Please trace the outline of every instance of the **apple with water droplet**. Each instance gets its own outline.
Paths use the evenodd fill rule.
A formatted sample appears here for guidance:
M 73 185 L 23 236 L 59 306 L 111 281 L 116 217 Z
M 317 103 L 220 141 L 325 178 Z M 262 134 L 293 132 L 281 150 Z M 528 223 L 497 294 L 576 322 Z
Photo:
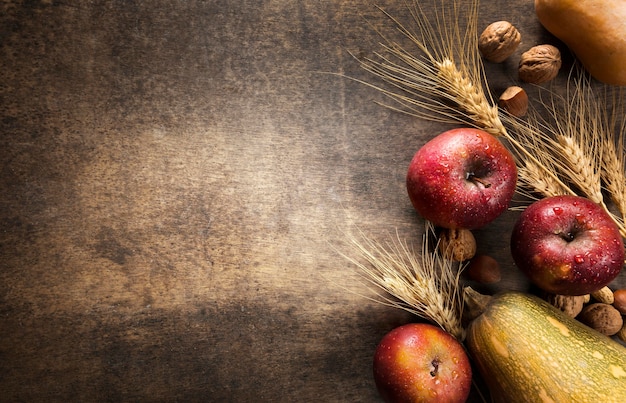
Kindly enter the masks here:
M 535 202 L 525 209 L 514 226 L 511 236 L 511 254 L 517 266 L 538 287 L 553 294 L 570 295 L 584 295 L 600 289 L 610 283 L 620 272 L 623 266 L 625 256 L 623 240 L 618 227 L 606 211 L 599 205 L 586 198 L 568 195 L 548 197 Z
M 484 131 L 473 128 L 458 128 L 441 133 L 422 146 L 414 156 L 409 166 L 406 181 L 409 197 L 414 207 L 420 215 L 437 226 L 451 229 L 462 228 L 471 230 L 484 226 L 496 218 L 507 209 L 515 191 L 517 180 L 517 170 L 514 157 L 496 137 Z
M 463 346 L 452 335 L 438 327 L 427 323 L 412 323 L 395 328 L 383 337 L 376 349 L 374 357 L 374 379 L 380 395 L 385 402 L 465 402 L 470 394 L 472 374 L 470 362 Z

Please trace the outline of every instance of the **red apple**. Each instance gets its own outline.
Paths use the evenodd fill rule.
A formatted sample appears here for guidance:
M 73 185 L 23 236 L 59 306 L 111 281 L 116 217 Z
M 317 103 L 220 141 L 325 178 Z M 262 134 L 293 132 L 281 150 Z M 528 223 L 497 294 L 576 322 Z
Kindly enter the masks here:
M 511 237 L 511 253 L 516 264 L 536 286 L 551 293 L 566 295 L 584 295 L 604 287 L 618 275 L 624 263 L 624 245 L 618 228 L 609 215 L 602 207 L 586 198 L 575 196 L 557 196 L 542 199 L 530 205 L 520 216 L 513 229 Z
M 481 227 L 492 221 L 507 209 L 516 188 L 517 170 L 513 156 L 496 137 L 484 131 L 472 128 L 460 128 L 447 131 L 435 137 L 420 148 L 410 163 L 406 179 L 408 194 L 413 205 L 420 215 L 439 227 L 473 229 Z
M 466 402 L 470 391 L 472 376 L 470 361 L 462 345 L 451 335 L 440 328 L 426 323 L 414 323 L 401 326 L 386 334 L 377 347 L 374 358 L 374 377 L 377 388 L 382 398 L 387 402 Z

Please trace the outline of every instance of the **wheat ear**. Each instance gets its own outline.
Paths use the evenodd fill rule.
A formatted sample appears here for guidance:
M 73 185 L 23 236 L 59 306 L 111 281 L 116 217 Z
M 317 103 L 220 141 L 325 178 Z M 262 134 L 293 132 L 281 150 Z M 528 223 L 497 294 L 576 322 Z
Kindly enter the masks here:
M 349 240 L 354 250 L 354 255 L 340 253 L 353 264 L 366 283 L 374 286 L 375 297 L 371 299 L 388 306 L 402 309 L 437 324 L 443 329 L 462 341 L 466 335 L 461 320 L 464 302 L 459 283 L 460 267 L 454 267 L 457 263 L 442 257 L 437 251 L 437 247 L 431 248 L 429 238 L 434 237 L 434 228 L 431 223 L 426 222 L 426 232 L 423 236 L 422 249 L 420 254 L 398 237 L 385 244 L 376 241 L 362 234 L 359 238 L 350 235 Z
M 446 58 L 441 62 L 435 62 L 438 70 L 438 81 L 440 86 L 452 101 L 463 111 L 465 116 L 472 122 L 480 128 L 494 135 L 498 136 L 508 134 L 499 116 L 497 105 L 491 105 L 485 95 L 483 88 L 477 85 L 468 78 L 470 75 L 459 70 L 452 60 Z
M 605 130 L 600 133 L 601 163 L 601 174 L 607 193 L 621 215 L 620 220 L 623 226 L 626 221 L 626 142 L 626 119 L 624 116 L 623 89 L 614 89 L 610 95 L 611 97 L 605 95 L 605 99 L 610 99 L 613 107 L 607 121 L 607 127 L 613 128 L 617 135 L 615 139 L 611 134 L 611 131 Z
M 397 19 L 384 12 L 394 22 L 397 29 L 419 52 L 417 56 L 397 42 L 384 37 L 383 52 L 375 58 L 360 61 L 365 69 L 377 76 L 393 88 L 389 89 L 366 83 L 391 98 L 396 104 L 386 106 L 414 116 L 440 122 L 459 123 L 480 128 L 502 138 L 516 155 L 522 186 L 545 196 L 552 196 L 560 194 L 583 195 L 598 203 L 612 216 L 625 238 L 626 230 L 622 213 L 622 219 L 611 213 L 603 199 L 601 175 L 611 169 L 613 174 L 605 173 L 604 181 L 618 183 L 623 175 L 623 171 L 601 162 L 597 157 L 602 148 L 594 136 L 608 129 L 601 120 L 603 115 L 594 98 L 589 80 L 584 78 L 568 81 L 573 84 L 572 103 L 553 94 L 552 104 L 546 104 L 547 118 L 536 115 L 524 122 L 504 113 L 499 114 L 488 89 L 482 61 L 477 46 L 478 33 L 477 29 L 478 1 L 474 0 L 461 6 L 459 1 L 453 0 L 436 6 L 432 23 L 416 1 L 406 5 L 417 30 L 409 30 Z M 613 197 L 626 201 L 623 190 L 614 185 Z
M 562 135 L 556 135 L 555 149 L 558 154 L 559 158 L 563 163 L 562 172 L 572 184 L 578 188 L 583 195 L 598 204 L 604 205 L 604 201 L 601 188 L 600 165 L 599 159 L 590 157 L 599 154 L 596 146 L 596 142 L 592 140 L 584 143 L 574 136 Z M 583 136 L 587 138 L 590 136 Z
M 593 89 L 591 79 L 586 75 L 582 74 L 574 79 L 570 78 L 567 91 L 567 98 L 559 98 L 553 94 L 548 106 L 554 122 L 551 128 L 552 138 L 556 138 L 556 145 L 549 143 L 547 148 L 553 150 L 559 160 L 564 162 L 559 173 L 572 183 L 582 195 L 601 205 L 618 226 L 623 237 L 626 237 L 626 227 L 624 221 L 624 214 L 626 203 L 626 178 L 624 174 L 624 121 L 619 125 L 617 121 L 622 101 L 610 97 L 609 88 L 604 87 L 604 94 Z M 621 216 L 616 215 L 608 206 L 602 187 L 603 183 L 610 198 L 618 209 Z M 618 139 L 620 153 L 616 147 L 614 132 L 616 128 L 619 134 Z
M 610 197 L 620 213 L 622 222 L 626 221 L 626 175 L 624 174 L 625 166 L 624 155 L 626 152 L 623 145 L 618 153 L 614 140 L 606 138 L 602 138 L 602 172 L 604 179 L 605 186 Z M 624 144 L 620 140 L 619 145 Z
M 525 147 L 525 141 L 535 136 L 537 131 L 532 127 L 505 114 L 500 114 L 488 88 L 481 57 L 478 50 L 477 16 L 478 12 L 478 1 L 472 1 L 462 7 L 455 1 L 448 2 L 449 8 L 444 7 L 442 0 L 432 23 L 415 2 L 408 9 L 417 31 L 410 30 L 394 17 L 383 11 L 394 23 L 397 29 L 419 51 L 417 56 L 397 42 L 383 36 L 382 53 L 377 53 L 375 58 L 360 60 L 362 67 L 388 84 L 391 88 L 384 88 L 367 82 L 363 83 L 380 91 L 396 103 L 383 105 L 419 118 L 446 123 L 458 123 L 479 128 L 506 140 L 515 152 L 521 165 L 535 171 L 539 170 L 553 193 L 559 192 L 570 194 L 575 194 L 550 168 L 543 165 L 544 161 Z M 522 132 L 520 136 L 514 136 L 507 130 L 507 126 Z
M 530 199 L 537 199 L 537 194 L 547 197 L 569 194 L 569 190 L 563 186 L 562 181 L 557 181 L 551 176 L 545 175 L 545 168 L 547 164 L 538 165 L 532 161 L 524 161 L 522 166 L 518 166 L 518 183 L 520 192 Z M 529 189 L 530 191 L 526 192 L 521 189 Z
M 392 88 L 388 89 L 364 82 L 386 95 L 395 102 L 384 106 L 424 119 L 448 123 L 459 123 L 479 128 L 496 135 L 504 135 L 506 130 L 499 117 L 497 107 L 486 90 L 479 84 L 486 82 L 479 55 L 473 50 L 477 48 L 477 36 L 473 34 L 477 29 L 478 2 L 474 1 L 461 8 L 456 1 L 448 2 L 450 7 L 443 7 L 443 0 L 432 21 L 425 15 L 417 2 L 406 5 L 410 16 L 417 30 L 410 30 L 396 18 L 381 10 L 394 24 L 403 37 L 409 40 L 409 47 L 416 49 L 420 55 L 418 57 L 405 46 L 380 34 L 383 39 L 382 52 L 376 53 L 374 58 L 366 58 L 359 61 L 364 69 L 380 78 Z M 466 32 L 458 28 L 461 24 L 467 27 Z M 465 19 L 460 15 L 466 11 Z

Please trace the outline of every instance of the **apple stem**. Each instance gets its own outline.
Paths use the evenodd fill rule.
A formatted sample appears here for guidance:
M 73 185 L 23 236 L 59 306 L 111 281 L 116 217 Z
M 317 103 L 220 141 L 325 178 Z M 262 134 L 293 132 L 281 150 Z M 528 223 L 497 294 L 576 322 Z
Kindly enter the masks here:
M 468 176 L 468 180 L 478 183 L 482 184 L 485 188 L 489 188 L 491 185 L 491 183 L 484 180 L 478 177 L 473 174 L 469 174 Z

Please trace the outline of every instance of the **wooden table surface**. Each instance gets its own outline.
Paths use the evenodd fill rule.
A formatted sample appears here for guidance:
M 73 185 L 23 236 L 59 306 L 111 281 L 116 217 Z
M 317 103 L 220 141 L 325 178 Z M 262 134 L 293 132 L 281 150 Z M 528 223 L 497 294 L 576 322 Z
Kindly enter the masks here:
M 380 47 L 375 29 L 392 30 L 390 21 L 371 4 L 357 0 L 290 1 L 193 0 L 115 1 L 7 0 L 0 5 L 0 402 L 96 401 L 247 401 L 378 402 L 371 372 L 372 355 L 380 338 L 394 327 L 416 318 L 364 298 L 371 294 L 339 252 L 348 234 L 359 229 L 383 241 L 397 231 L 403 238 L 419 243 L 424 225 L 409 203 L 404 183 L 407 165 L 415 151 L 428 139 L 451 126 L 419 120 L 379 106 L 380 92 L 332 73 L 373 81 L 349 54 L 369 55 Z M 502 65 L 486 65 L 494 94 L 517 82 L 516 65 L 520 52 L 542 42 L 557 43 L 537 23 L 531 1 L 492 1 L 481 4 L 480 27 L 503 18 L 516 24 L 524 38 L 518 53 Z M 502 282 L 492 289 L 527 289 L 527 284 L 509 258 L 508 233 L 518 213 L 510 211 L 476 233 L 480 251 L 499 258 L 504 270 Z M 402 13 L 402 1 L 378 2 L 393 13 Z M 435 0 L 424 0 L 426 10 Z

